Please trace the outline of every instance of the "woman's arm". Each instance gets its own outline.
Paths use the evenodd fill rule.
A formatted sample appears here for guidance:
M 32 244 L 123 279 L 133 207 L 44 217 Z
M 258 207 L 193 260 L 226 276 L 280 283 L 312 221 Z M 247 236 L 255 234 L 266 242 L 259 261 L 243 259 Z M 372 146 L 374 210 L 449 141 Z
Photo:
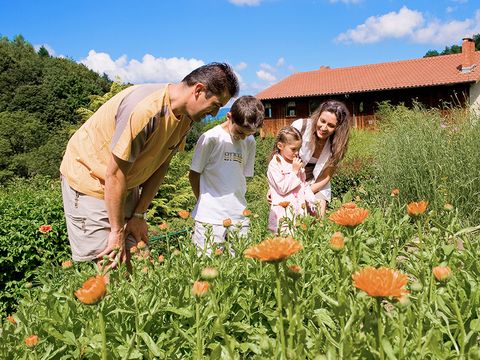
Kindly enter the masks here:
M 330 180 L 333 175 L 335 171 L 335 167 L 331 166 L 330 166 L 325 169 L 322 172 L 311 186 L 311 189 L 314 194 L 321 190 Z

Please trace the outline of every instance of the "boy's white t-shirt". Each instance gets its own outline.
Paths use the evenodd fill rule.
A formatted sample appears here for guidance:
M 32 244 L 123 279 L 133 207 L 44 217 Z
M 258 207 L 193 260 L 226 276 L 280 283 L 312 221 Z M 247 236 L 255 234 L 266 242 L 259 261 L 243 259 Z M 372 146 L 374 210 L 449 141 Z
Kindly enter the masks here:
M 190 169 L 200 174 L 200 195 L 196 205 L 192 212 L 192 217 L 197 221 L 213 224 L 222 224 L 224 219 L 230 218 L 234 224 L 245 219 L 242 212 L 246 207 L 246 177 L 252 177 L 254 173 L 254 164 L 256 147 L 255 138 L 251 135 L 242 140 L 233 141 L 229 133 L 219 125 L 218 125 L 200 136 L 197 142 Z

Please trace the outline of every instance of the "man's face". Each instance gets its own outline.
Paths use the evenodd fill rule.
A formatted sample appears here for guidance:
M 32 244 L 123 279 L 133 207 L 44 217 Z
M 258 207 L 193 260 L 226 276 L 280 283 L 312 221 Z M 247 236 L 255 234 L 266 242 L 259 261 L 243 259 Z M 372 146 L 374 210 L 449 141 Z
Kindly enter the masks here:
M 206 94 L 206 90 L 203 84 L 196 84 L 194 91 L 194 98 L 191 105 L 189 110 L 189 114 L 192 120 L 196 122 L 200 121 L 208 115 L 215 117 L 221 107 L 225 106 L 231 97 L 227 91 L 220 96 L 213 95 L 207 99 Z

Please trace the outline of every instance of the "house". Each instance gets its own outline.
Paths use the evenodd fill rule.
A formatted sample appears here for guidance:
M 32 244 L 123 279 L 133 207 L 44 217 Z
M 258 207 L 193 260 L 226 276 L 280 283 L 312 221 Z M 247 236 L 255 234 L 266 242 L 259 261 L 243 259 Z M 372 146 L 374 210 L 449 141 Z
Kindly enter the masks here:
M 343 101 L 349 109 L 357 128 L 372 127 L 375 122 L 375 112 L 379 102 L 388 101 L 393 104 L 404 103 L 407 107 L 415 101 L 423 104 L 427 107 L 469 106 L 480 114 L 480 51 L 475 51 L 475 44 L 472 38 L 463 38 L 461 53 L 393 62 L 340 68 L 335 69 L 323 66 L 318 70 L 293 74 L 264 90 L 256 95 L 265 106 L 265 120 L 261 135 L 276 134 L 281 127 L 291 124 L 295 119 L 308 117 L 324 100 L 335 99 Z

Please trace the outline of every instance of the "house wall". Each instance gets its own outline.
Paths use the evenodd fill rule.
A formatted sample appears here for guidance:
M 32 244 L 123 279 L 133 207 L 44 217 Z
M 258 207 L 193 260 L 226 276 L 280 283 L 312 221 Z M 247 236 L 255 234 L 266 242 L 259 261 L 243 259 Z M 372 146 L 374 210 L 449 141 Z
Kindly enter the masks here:
M 464 107 L 472 96 L 472 90 L 476 99 L 480 111 L 480 84 L 476 84 L 475 89 L 469 88 L 469 84 L 459 84 L 461 85 L 426 87 L 361 93 L 343 94 L 333 96 L 326 96 L 291 98 L 286 99 L 262 100 L 264 104 L 269 103 L 272 109 L 272 117 L 266 117 L 261 132 L 261 136 L 271 135 L 275 135 L 281 127 L 291 124 L 296 119 L 309 117 L 311 112 L 309 108 L 311 104 L 319 104 L 328 99 L 335 99 L 344 102 L 352 115 L 355 127 L 360 128 L 375 128 L 376 124 L 375 117 L 375 113 L 378 108 L 378 104 L 384 101 L 388 101 L 393 105 L 403 104 L 408 107 L 412 107 L 416 103 L 420 103 L 429 108 L 437 108 L 446 109 L 456 106 L 460 106 Z M 296 115 L 290 117 L 286 116 L 287 103 L 295 101 Z
M 480 81 L 476 83 L 472 84 L 470 88 L 470 96 L 469 103 L 471 107 L 471 108 L 475 113 L 478 116 L 480 116 Z

